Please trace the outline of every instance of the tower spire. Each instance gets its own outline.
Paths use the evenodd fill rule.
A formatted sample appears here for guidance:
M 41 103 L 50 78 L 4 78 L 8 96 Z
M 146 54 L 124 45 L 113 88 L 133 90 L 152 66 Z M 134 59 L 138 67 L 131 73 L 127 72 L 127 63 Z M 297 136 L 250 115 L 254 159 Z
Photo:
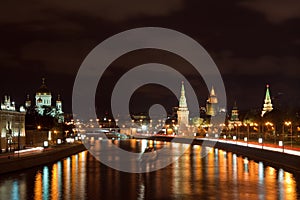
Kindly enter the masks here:
M 211 91 L 210 96 L 216 96 L 215 93 L 215 92 L 213 85 Z
M 185 94 L 184 82 L 182 80 L 181 93 L 179 105 L 179 107 L 184 108 L 188 107 L 187 106 L 187 104 Z
M 269 112 L 273 110 L 273 106 L 272 105 L 270 92 L 269 88 L 269 84 L 267 84 L 266 87 L 266 92 L 264 101 L 263 108 L 261 116 L 263 117 L 265 113 Z
M 178 120 L 178 125 L 182 128 L 187 127 L 187 126 L 189 123 L 189 111 L 188 109 L 185 94 L 184 83 L 182 80 L 181 90 L 181 94 L 179 103 L 179 107 L 177 112 Z
M 207 100 L 206 108 L 207 112 L 206 110 L 207 115 L 211 116 L 215 116 L 216 115 L 218 111 L 217 112 L 218 108 L 217 110 L 218 99 L 215 92 L 213 85 L 212 88 L 210 92 L 209 96 Z

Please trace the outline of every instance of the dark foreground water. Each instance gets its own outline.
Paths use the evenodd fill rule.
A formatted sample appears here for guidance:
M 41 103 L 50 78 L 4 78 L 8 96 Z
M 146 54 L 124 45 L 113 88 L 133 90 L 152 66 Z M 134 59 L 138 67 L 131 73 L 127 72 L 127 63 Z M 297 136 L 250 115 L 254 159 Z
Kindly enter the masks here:
M 279 199 L 300 199 L 300 180 L 298 176 L 287 172 L 281 169 L 276 169 L 268 166 L 261 162 L 256 162 L 219 149 L 205 149 L 210 153 L 204 158 L 200 159 L 201 146 L 191 146 L 180 159 L 167 167 L 151 173 L 135 174 L 120 172 L 103 165 L 99 162 L 90 154 L 86 151 L 49 165 L 35 168 L 11 174 L 1 175 L 0 180 L 0 200 L 19 199 L 133 199 L 254 199 L 268 199 L 272 200 Z M 115 144 L 120 145 L 124 148 L 134 149 L 140 152 L 141 143 L 153 145 L 153 142 L 134 140 L 129 141 L 119 141 Z M 162 147 L 169 144 L 162 142 L 156 142 L 156 147 Z

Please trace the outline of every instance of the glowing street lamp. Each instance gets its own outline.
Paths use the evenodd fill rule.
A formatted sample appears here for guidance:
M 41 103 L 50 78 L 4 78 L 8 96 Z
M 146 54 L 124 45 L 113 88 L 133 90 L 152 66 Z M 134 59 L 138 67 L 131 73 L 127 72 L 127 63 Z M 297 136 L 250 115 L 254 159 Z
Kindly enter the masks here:
M 285 120 L 284 125 L 289 126 L 291 127 L 290 129 L 291 137 L 291 148 L 292 146 L 292 141 L 293 143 L 292 139 L 292 123 L 291 121 L 286 121 Z
M 275 124 L 274 124 L 270 122 L 266 122 L 265 124 L 267 127 L 271 127 L 272 132 L 274 136 L 275 142 L 276 145 L 276 131 Z M 269 129 L 270 128 L 267 128 L 267 132 Z M 266 140 L 266 136 L 264 139 Z
M 109 123 L 109 130 L 111 130 L 111 119 L 108 119 Z

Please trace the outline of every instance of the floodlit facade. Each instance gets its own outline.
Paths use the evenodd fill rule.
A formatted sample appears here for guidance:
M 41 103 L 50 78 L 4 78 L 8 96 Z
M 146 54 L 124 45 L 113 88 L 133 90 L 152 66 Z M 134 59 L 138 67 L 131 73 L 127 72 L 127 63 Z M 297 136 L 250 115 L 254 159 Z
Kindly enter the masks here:
M 52 105 L 52 95 L 45 82 L 45 78 L 42 79 L 42 84 L 36 92 L 35 97 L 35 109 L 39 115 L 44 116 L 46 115 L 51 116 L 57 118 L 59 123 L 63 123 L 64 121 L 64 114 L 62 108 L 62 102 L 60 98 L 60 95 L 58 95 L 55 105 Z M 28 94 L 27 97 L 25 104 L 26 108 L 29 109 L 32 105 L 32 104 Z
M 0 118 L 0 152 L 15 150 L 20 148 L 21 150 L 24 146 L 25 142 L 25 109 L 21 106 L 19 111 L 16 110 L 15 103 L 11 101 L 9 96 L 5 96 L 4 102 L 1 103 Z

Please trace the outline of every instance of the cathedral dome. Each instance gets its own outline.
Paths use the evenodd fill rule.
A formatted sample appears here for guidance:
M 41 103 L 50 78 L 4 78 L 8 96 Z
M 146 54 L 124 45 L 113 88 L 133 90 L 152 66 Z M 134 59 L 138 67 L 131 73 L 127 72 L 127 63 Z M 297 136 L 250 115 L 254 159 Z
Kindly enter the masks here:
M 45 84 L 45 80 L 43 77 L 42 82 L 42 84 L 39 89 L 38 89 L 36 93 L 40 95 L 51 95 L 51 92 L 50 91 Z

